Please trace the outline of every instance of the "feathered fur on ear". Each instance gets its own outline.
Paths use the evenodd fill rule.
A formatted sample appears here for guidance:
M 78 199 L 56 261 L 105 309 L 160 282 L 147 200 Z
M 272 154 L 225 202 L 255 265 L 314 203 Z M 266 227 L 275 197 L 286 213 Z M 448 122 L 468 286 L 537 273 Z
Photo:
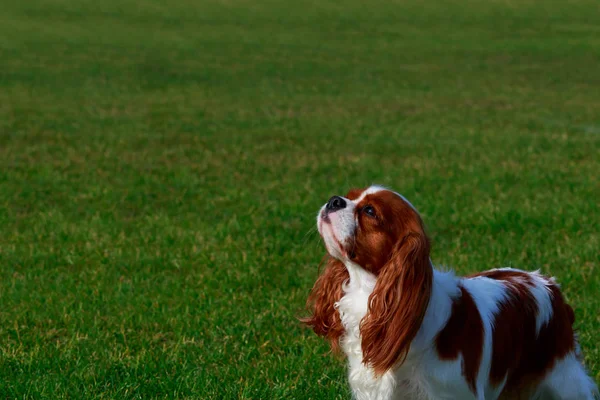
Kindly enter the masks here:
M 368 312 L 361 323 L 360 329 L 362 340 L 363 362 L 373 368 L 376 375 L 381 375 L 397 364 L 404 362 L 411 344 L 421 325 L 428 305 L 432 289 L 433 271 L 429 257 L 430 244 L 426 234 L 422 232 L 409 232 L 400 242 L 395 249 L 389 262 L 384 266 L 379 275 L 374 290 L 370 296 Z
M 343 295 L 342 285 L 350 278 L 347 270 L 343 263 L 333 257 L 329 257 L 324 271 L 318 278 L 313 287 L 307 302 L 307 306 L 312 312 L 312 316 L 300 320 L 311 327 L 316 334 L 328 338 L 334 351 L 339 351 L 339 339 L 344 332 L 340 317 L 334 306 L 336 302 L 340 300 Z

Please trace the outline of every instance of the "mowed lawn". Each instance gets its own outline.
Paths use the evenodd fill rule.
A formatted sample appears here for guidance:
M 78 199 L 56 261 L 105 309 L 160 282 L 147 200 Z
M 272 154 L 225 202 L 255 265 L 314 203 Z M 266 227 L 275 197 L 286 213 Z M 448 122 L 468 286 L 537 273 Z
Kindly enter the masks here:
M 344 361 L 329 354 L 327 344 L 298 322 L 325 251 L 314 228 L 316 211 L 332 195 L 373 183 L 388 185 L 408 197 L 422 213 L 433 242 L 433 262 L 467 273 L 502 265 L 539 270 L 557 277 L 574 309 L 586 363 L 596 380 L 600 379 L 600 89 L 600 10 L 596 0 L 551 2 L 517 1 L 383 1 L 111 0 L 100 1 L 40 0 L 2 3 L 0 18 L 0 398 L 41 398 L 348 399 Z

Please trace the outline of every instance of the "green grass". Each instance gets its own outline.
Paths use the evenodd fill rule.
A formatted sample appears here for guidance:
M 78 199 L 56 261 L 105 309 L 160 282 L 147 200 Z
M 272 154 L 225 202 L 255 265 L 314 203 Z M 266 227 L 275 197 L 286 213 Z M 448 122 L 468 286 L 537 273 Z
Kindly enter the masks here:
M 297 322 L 325 251 L 313 229 L 316 211 L 330 195 L 375 182 L 398 189 L 421 210 L 433 240 L 433 261 L 466 273 L 502 265 L 541 270 L 558 278 L 574 310 L 587 364 L 596 380 L 600 378 L 599 320 L 600 298 L 600 15 L 597 1 L 332 1 L 179 0 L 171 3 L 155 0 L 40 0 L 2 3 L 0 18 L 0 398 L 63 398 L 348 399 L 344 361 L 329 355 L 326 343 Z

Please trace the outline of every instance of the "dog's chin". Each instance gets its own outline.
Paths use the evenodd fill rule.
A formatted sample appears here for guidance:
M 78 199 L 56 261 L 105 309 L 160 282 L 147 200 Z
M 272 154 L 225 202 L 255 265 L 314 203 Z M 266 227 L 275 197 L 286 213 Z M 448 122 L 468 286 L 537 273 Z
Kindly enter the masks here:
M 325 243 L 327 252 L 330 256 L 341 261 L 344 261 L 344 259 L 346 252 L 342 249 L 336 244 L 329 243 L 326 239 Z
M 326 249 L 330 256 L 343 262 L 348 258 L 348 252 L 340 242 L 329 232 L 325 232 L 322 236 L 325 244 Z

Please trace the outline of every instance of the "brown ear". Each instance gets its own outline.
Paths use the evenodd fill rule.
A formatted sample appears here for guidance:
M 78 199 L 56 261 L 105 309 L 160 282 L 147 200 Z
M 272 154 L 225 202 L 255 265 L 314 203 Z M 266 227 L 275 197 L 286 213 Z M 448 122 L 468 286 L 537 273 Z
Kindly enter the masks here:
M 431 292 L 433 272 L 429 257 L 429 241 L 424 232 L 410 232 L 404 237 L 396 248 L 389 262 L 384 266 L 379 275 L 374 290 L 370 296 L 368 312 L 361 323 L 360 331 L 362 339 L 363 363 L 372 367 L 376 375 L 381 375 L 398 363 L 404 362 L 412 342 L 420 327 L 427 308 Z
M 319 277 L 315 283 L 309 296 L 307 303 L 308 308 L 312 310 L 312 316 L 300 320 L 311 327 L 316 334 L 328 338 L 331 343 L 332 349 L 335 351 L 339 350 L 339 339 L 344 332 L 344 329 L 337 311 L 334 307 L 335 303 L 340 300 L 343 295 L 342 285 L 350 278 L 347 270 L 343 263 L 336 259 L 329 257 L 324 271 Z

